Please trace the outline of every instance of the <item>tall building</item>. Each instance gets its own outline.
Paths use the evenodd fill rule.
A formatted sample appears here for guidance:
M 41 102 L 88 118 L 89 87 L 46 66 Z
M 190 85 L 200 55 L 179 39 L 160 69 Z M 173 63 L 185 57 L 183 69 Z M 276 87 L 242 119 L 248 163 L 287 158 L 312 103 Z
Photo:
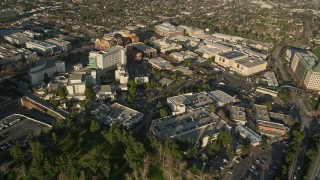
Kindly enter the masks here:
M 319 92 L 320 92 L 320 65 L 317 58 L 313 54 L 309 53 L 295 53 L 294 55 L 290 66 L 291 72 L 298 84 L 299 85 L 307 89 L 312 90 Z
M 116 68 L 117 63 L 118 64 L 122 64 L 123 65 L 127 63 L 127 59 L 126 50 L 124 47 L 118 46 L 113 46 L 105 51 L 101 51 L 97 52 L 94 51 L 90 52 L 89 57 L 89 67 L 93 69 L 111 70 L 112 69 Z
M 25 45 L 27 41 L 27 35 L 26 35 L 22 33 L 16 33 L 6 36 L 4 36 L 4 39 L 8 42 L 13 45 Z
M 118 63 L 117 68 L 115 71 L 115 79 L 121 83 L 119 84 L 127 84 L 128 82 L 129 76 L 125 66 L 119 64 Z

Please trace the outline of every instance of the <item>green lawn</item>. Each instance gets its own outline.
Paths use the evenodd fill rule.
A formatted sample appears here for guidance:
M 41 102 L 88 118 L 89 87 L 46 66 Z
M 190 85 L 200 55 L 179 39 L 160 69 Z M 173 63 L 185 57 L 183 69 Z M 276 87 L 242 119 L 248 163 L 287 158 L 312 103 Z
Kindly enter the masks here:
M 161 169 L 156 166 L 152 165 L 150 168 L 148 175 L 148 179 L 149 178 L 152 180 L 165 180 L 164 176 L 163 178 L 163 173 Z
M 312 52 L 316 55 L 319 60 L 320 58 L 320 45 L 317 45 L 313 51 Z

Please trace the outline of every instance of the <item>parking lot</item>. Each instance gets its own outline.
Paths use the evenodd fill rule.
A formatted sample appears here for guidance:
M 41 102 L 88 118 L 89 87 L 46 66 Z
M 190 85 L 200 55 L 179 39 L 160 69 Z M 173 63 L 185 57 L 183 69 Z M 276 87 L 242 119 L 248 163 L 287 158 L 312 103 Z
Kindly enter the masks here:
M 249 156 L 244 159 L 240 160 L 239 164 L 234 165 L 234 170 L 231 178 L 224 178 L 227 179 L 237 180 L 240 179 L 274 179 L 274 176 L 277 171 L 280 167 L 283 154 L 285 148 L 285 144 L 276 144 L 265 150 L 262 150 L 257 153 L 253 152 L 251 156 Z
M 1 120 L 2 126 L 3 124 L 2 130 L 0 130 L 0 151 L 2 152 L 7 150 L 17 141 L 23 142 L 26 138 L 26 137 L 29 132 L 33 132 L 35 135 L 40 134 L 40 133 L 42 129 L 47 129 L 51 128 L 43 124 L 35 122 L 27 118 L 17 115 L 15 115 L 8 118 Z

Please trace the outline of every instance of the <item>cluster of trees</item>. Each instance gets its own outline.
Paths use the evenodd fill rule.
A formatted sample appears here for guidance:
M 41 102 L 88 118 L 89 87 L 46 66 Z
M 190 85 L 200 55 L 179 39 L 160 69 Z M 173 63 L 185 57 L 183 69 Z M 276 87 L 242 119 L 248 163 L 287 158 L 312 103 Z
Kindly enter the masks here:
M 306 149 L 306 156 L 305 156 L 302 168 L 302 174 L 304 179 L 308 179 L 308 177 L 311 165 L 314 163 L 319 155 L 320 145 L 320 133 L 318 132 L 309 137 L 308 145 Z
M 222 130 L 219 131 L 218 139 L 209 145 L 209 150 L 208 148 L 209 155 L 213 156 L 213 157 L 217 155 L 223 150 L 225 151 L 227 155 L 229 160 L 232 159 L 235 155 L 235 151 L 232 145 L 232 136 L 228 133 Z
M 283 164 L 278 173 L 277 176 L 281 178 L 287 179 L 289 171 L 288 173 L 288 171 L 300 150 L 300 146 L 305 136 L 304 128 L 301 125 L 298 121 L 299 120 L 295 119 L 296 123 L 295 124 L 291 129 L 290 135 L 291 133 L 290 146 L 288 152 L 285 156 L 283 160 Z

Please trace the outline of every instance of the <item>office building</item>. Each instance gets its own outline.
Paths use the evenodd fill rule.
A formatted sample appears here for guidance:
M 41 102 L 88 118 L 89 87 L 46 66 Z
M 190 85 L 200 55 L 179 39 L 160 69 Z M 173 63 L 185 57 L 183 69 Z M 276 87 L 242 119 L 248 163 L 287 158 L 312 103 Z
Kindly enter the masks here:
M 230 111 L 230 118 L 231 120 L 236 122 L 236 123 L 241 125 L 245 125 L 247 122 L 246 116 L 245 109 L 244 107 L 235 106 L 231 106 Z
M 243 126 L 239 125 L 236 127 L 236 131 L 239 133 L 241 137 L 245 139 L 253 146 L 257 146 L 261 144 L 262 140 L 261 136 L 259 135 L 248 127 L 247 126 Z
M 45 41 L 32 41 L 34 42 L 28 41 L 26 44 L 26 48 L 27 48 L 40 54 L 45 55 L 51 55 L 56 54 L 61 52 L 59 47 L 53 44 L 49 43 Z
M 148 62 L 155 68 L 162 70 L 166 69 L 167 70 L 173 70 L 174 68 L 174 66 L 168 61 L 160 57 L 156 57 L 158 58 L 149 59 Z
M 65 67 L 65 63 L 61 61 L 48 61 L 44 59 L 39 59 L 36 64 L 33 68 L 30 68 L 29 77 L 30 75 L 31 84 L 35 84 L 43 82 L 44 78 L 44 74 L 46 73 L 48 77 L 54 77 L 52 76 L 56 73 L 63 73 L 66 71 Z
M 110 70 L 115 69 L 118 63 L 123 65 L 127 63 L 127 60 L 126 49 L 120 46 L 114 46 L 104 51 L 100 51 L 98 52 L 94 51 L 90 52 L 89 57 L 89 68 L 95 69 Z
M 245 54 L 237 51 L 230 51 L 232 52 L 223 53 L 216 56 L 215 61 L 218 64 L 224 67 L 232 67 L 234 63 L 234 61 L 248 57 L 249 56 Z
M 184 35 L 184 29 L 183 29 L 180 27 L 175 26 L 167 22 L 166 22 L 162 24 L 160 24 L 155 26 L 155 32 L 160 35 L 163 36 L 167 37 L 171 37 L 180 35 Z
M 127 107 L 123 105 L 116 103 L 115 103 L 111 105 L 105 105 L 102 101 L 95 110 L 94 108 L 94 110 L 90 113 L 94 115 L 95 115 L 97 119 L 107 125 L 111 125 L 115 123 L 119 124 L 123 126 L 128 129 L 132 128 L 132 127 L 143 119 L 143 113 L 141 113 L 133 109 Z
M 52 39 L 47 39 L 46 42 L 57 46 L 61 52 L 66 52 L 71 50 L 71 43 L 67 41 L 61 39 L 55 38 L 50 38 Z
M 236 97 L 233 97 L 222 91 L 218 90 L 214 91 L 212 91 L 207 94 L 214 100 L 214 101 L 217 106 L 221 107 L 231 103 L 237 102 L 237 101 Z
M 115 71 L 115 80 L 119 81 L 121 85 L 122 84 L 127 84 L 128 82 L 129 77 L 126 67 L 123 65 L 118 64 L 117 67 L 117 69 Z
M 32 31 L 26 30 L 28 31 L 24 31 L 23 34 L 24 34 L 29 38 L 27 39 L 42 41 L 40 40 L 44 40 L 44 35 L 43 34 Z
M 240 75 L 245 76 L 249 76 L 266 70 L 267 66 L 267 62 L 263 60 L 253 57 L 249 57 L 247 58 L 239 59 L 234 61 L 232 65 L 232 70 L 234 70 Z
M 139 59 L 148 58 L 153 58 L 157 56 L 157 50 L 143 43 L 140 42 L 138 43 L 133 44 L 128 47 L 130 49 L 138 52 L 142 54 L 141 58 Z
M 309 53 L 295 53 L 292 60 L 290 67 L 291 73 L 295 79 L 298 85 L 309 90 L 315 91 L 319 93 L 320 91 L 320 65 L 317 58 L 313 54 Z
M 165 53 L 169 51 L 176 50 L 178 50 L 182 48 L 182 46 L 170 40 L 166 39 L 159 39 L 157 40 L 149 42 L 155 47 L 159 49 L 161 53 Z
M 22 33 L 16 33 L 6 36 L 4 36 L 4 39 L 9 43 L 13 45 L 21 46 L 26 44 L 27 40 L 27 35 L 26 35 Z
M 86 87 L 86 82 L 83 74 L 70 74 L 69 77 L 67 86 L 68 96 L 82 95 L 83 97 Z M 81 98 L 80 100 L 82 100 Z
M 179 27 L 183 29 L 184 29 L 186 35 L 191 36 L 197 36 L 204 35 L 204 30 L 191 26 L 191 27 L 183 25 L 179 25 L 181 26 L 177 26 Z

